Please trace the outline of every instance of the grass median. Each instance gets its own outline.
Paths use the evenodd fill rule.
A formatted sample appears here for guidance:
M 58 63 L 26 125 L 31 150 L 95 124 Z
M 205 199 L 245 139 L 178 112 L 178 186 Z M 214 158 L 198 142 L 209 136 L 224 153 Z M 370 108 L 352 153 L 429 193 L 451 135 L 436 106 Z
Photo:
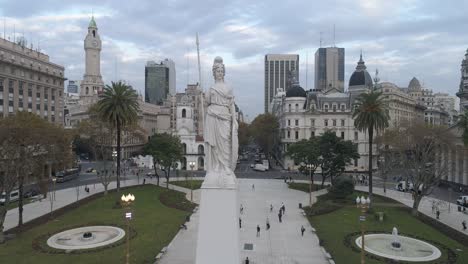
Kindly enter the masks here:
M 203 182 L 203 180 L 182 180 L 178 181 L 171 181 L 170 184 L 171 184 L 189 189 L 194 189 L 192 190 L 200 189 Z
M 124 263 L 126 249 L 125 242 L 114 247 L 99 249 L 94 252 L 73 252 L 68 254 L 64 253 L 46 253 L 33 249 L 32 245 L 35 240 L 47 234 L 53 234 L 70 227 L 101 223 L 120 226 L 126 226 L 124 215 L 127 209 L 123 208 L 115 208 L 115 203 L 123 193 L 133 193 L 136 199 L 131 208 L 133 215 L 131 222 L 132 229 L 137 233 L 130 241 L 131 263 L 154 263 L 154 257 L 169 243 L 178 231 L 192 207 L 188 205 L 185 196 L 172 190 L 168 190 L 151 185 L 147 185 L 124 189 L 121 193 L 112 192 L 105 196 L 97 198 L 50 221 L 20 233 L 13 239 L 0 246 L 0 263 L 34 263 L 38 264 L 45 263 Z M 161 195 L 168 197 L 174 197 L 169 204 L 160 202 Z M 179 203 L 185 205 L 181 207 L 187 211 L 175 209 Z M 44 244 L 45 241 L 38 241 Z
M 344 200 L 333 200 L 332 196 L 328 194 L 319 197 L 317 203 L 312 206 L 312 209 L 306 208 L 311 225 L 315 228 L 321 244 L 328 250 L 337 264 L 360 263 L 360 250 L 354 244 L 355 239 L 359 236 L 360 228 L 359 216 L 361 214 L 354 204 L 355 199 L 359 193 L 355 193 Z M 423 262 L 426 263 L 468 263 L 468 244 L 463 244 L 458 242 L 434 227 L 425 223 L 418 218 L 412 215 L 409 208 L 398 202 L 380 196 L 374 195 L 372 210 L 368 213 L 365 223 L 365 228 L 366 232 L 380 232 L 391 233 L 393 227 L 397 227 L 401 235 L 419 238 L 433 244 L 441 250 L 442 254 L 441 258 L 431 262 Z M 366 258 L 366 263 L 372 264 L 383 263 L 392 263 L 385 259 L 377 258 L 373 255 L 367 253 Z M 378 219 L 379 212 L 383 212 L 385 218 L 382 222 Z

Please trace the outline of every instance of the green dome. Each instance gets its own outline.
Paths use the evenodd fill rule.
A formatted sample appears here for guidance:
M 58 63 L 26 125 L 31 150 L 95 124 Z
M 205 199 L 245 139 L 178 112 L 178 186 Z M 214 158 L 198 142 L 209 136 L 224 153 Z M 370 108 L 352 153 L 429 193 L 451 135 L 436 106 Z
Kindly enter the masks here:
M 94 21 L 94 16 L 92 16 L 90 23 L 89 21 L 89 26 L 88 27 L 98 28 L 97 27 L 95 20 Z

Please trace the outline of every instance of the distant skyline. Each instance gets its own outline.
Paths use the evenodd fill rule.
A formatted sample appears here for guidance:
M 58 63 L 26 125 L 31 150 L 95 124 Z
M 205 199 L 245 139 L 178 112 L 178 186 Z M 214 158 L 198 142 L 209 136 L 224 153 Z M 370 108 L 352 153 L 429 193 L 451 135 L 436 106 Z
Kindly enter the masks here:
M 196 55 L 195 34 L 199 33 L 202 64 L 202 82 L 205 89 L 212 84 L 211 68 L 214 56 L 223 56 L 226 66 L 226 81 L 233 87 L 237 103 L 250 120 L 256 115 L 263 112 L 264 86 L 264 55 L 271 53 L 288 53 L 300 55 L 300 83 L 305 88 L 312 89 L 314 82 L 314 62 L 313 55 L 320 45 L 320 35 L 322 35 L 322 47 L 333 46 L 333 25 L 335 25 L 335 42 L 337 47 L 345 48 L 345 89 L 358 60 L 361 48 L 368 71 L 373 75 L 377 67 L 382 81 L 389 81 L 403 87 L 407 86 L 413 76 L 417 77 L 426 88 L 455 95 L 459 87 L 461 61 L 468 46 L 467 19 L 468 1 L 454 1 L 449 4 L 434 0 L 404 0 L 384 1 L 372 0 L 294 1 L 280 2 L 239 0 L 235 1 L 148 1 L 96 1 L 85 0 L 77 2 L 49 0 L 39 1 L 20 1 L 0 0 L 1 34 L 3 38 L 3 23 L 7 38 L 23 36 L 36 48 L 39 42 L 41 50 L 50 56 L 51 61 L 65 66 L 65 77 L 71 80 L 81 80 L 84 72 L 84 57 L 83 42 L 91 15 L 95 17 L 103 43 L 101 69 L 105 83 L 118 79 L 126 80 L 144 95 L 145 63 L 149 60 L 159 61 L 169 58 L 175 61 L 177 76 L 177 91 L 182 92 L 188 83 L 196 83 L 198 79 Z M 308 84 L 305 83 L 305 69 L 308 69 Z M 306 68 L 306 53 L 308 64 Z

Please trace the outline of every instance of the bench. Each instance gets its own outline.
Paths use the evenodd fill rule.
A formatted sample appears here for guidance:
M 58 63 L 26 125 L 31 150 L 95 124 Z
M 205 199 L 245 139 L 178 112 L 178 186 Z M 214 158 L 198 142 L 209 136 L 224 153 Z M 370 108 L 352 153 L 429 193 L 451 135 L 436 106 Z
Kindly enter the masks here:
M 155 258 L 156 260 L 160 260 L 162 258 L 163 254 L 161 253 L 159 253 Z
M 316 231 L 316 229 L 312 227 L 311 226 L 311 231 L 315 233 Z
M 160 253 L 157 253 L 159 254 L 155 257 L 156 263 L 161 259 L 162 259 L 163 255 L 166 253 L 167 249 L 167 247 L 165 247 L 161 249 Z
M 165 247 L 161 249 L 161 253 L 163 254 L 166 253 L 167 249 L 167 247 Z

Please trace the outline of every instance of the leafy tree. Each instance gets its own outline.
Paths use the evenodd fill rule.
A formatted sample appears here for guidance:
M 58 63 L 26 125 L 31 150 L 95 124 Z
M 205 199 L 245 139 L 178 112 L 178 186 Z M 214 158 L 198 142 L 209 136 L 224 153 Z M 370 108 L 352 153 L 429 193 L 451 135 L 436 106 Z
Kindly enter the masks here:
M 324 182 L 328 177 L 334 185 L 334 179 L 339 176 L 344 172 L 346 165 L 351 164 L 353 159 L 357 159 L 360 157 L 357 149 L 357 145 L 352 142 L 348 140 L 344 140 L 336 136 L 335 132 L 331 131 L 327 131 L 319 136 L 319 145 L 320 151 L 322 155 L 321 164 L 320 163 L 322 178 L 322 187 L 324 186 Z
M 351 178 L 342 176 L 336 178 L 334 183 L 329 190 L 329 193 L 335 198 L 339 199 L 343 199 L 354 192 L 354 184 Z
M 363 93 L 357 97 L 353 114 L 354 122 L 355 127 L 361 131 L 367 131 L 369 143 L 369 191 L 369 196 L 372 197 L 372 190 L 373 180 L 372 176 L 373 164 L 373 143 L 374 131 L 380 131 L 388 127 L 389 123 L 389 116 L 387 111 L 387 107 L 381 92 L 377 92 L 374 90 L 369 93 Z
M 152 135 L 144 148 L 144 154 L 153 156 L 153 165 L 157 179 L 157 184 L 159 187 L 159 176 L 157 173 L 157 169 L 158 165 L 160 166 L 162 171 L 165 173 L 166 181 L 166 187 L 169 188 L 169 183 L 170 171 L 176 164 L 179 161 L 183 158 L 183 147 L 179 137 L 165 133 L 159 133 Z
M 239 150 L 241 150 L 246 147 L 249 143 L 250 139 L 249 125 L 247 123 L 243 122 L 239 122 L 238 134 L 239 146 Z
M 117 191 L 120 191 L 120 178 L 121 146 L 122 129 L 127 126 L 135 124 L 137 122 L 139 109 L 138 98 L 136 91 L 132 89 L 132 87 L 120 81 L 116 82 L 112 82 L 111 86 L 107 85 L 104 90 L 102 97 L 97 104 L 97 110 L 101 118 L 111 124 L 116 129 L 117 153 Z
M 24 184 L 32 181 L 35 176 L 38 182 L 44 181 L 44 168 L 47 162 L 49 166 L 53 165 L 58 168 L 62 168 L 71 163 L 72 157 L 70 150 L 71 134 L 62 128 L 48 122 L 36 115 L 26 112 L 18 112 L 15 115 L 0 119 L 0 154 L 0 169 L 3 175 L 1 182 L 1 189 L 6 191 L 8 196 L 12 189 L 17 185 L 19 192 L 18 213 L 19 211 L 18 226 L 23 225 L 23 204 Z M 3 230 L 3 224 L 6 207 L 0 207 L 1 212 L 0 229 Z
M 429 126 L 423 123 L 412 123 L 405 127 L 394 128 L 385 132 L 390 133 L 398 132 L 399 137 L 388 137 L 386 143 L 394 152 L 398 153 L 399 163 L 403 170 L 406 181 L 413 185 L 413 204 L 412 211 L 413 215 L 417 215 L 420 202 L 424 196 L 429 195 L 442 179 L 446 177 L 448 172 L 448 161 L 441 158 L 440 151 L 444 149 L 453 147 L 455 138 L 451 133 L 447 133 L 447 129 L 442 127 L 433 126 Z
M 270 154 L 273 148 L 278 142 L 278 134 L 279 124 L 277 118 L 273 115 L 269 113 L 265 113 L 257 116 L 253 121 L 250 127 L 251 127 L 250 131 L 256 143 L 262 148 L 266 155 Z

